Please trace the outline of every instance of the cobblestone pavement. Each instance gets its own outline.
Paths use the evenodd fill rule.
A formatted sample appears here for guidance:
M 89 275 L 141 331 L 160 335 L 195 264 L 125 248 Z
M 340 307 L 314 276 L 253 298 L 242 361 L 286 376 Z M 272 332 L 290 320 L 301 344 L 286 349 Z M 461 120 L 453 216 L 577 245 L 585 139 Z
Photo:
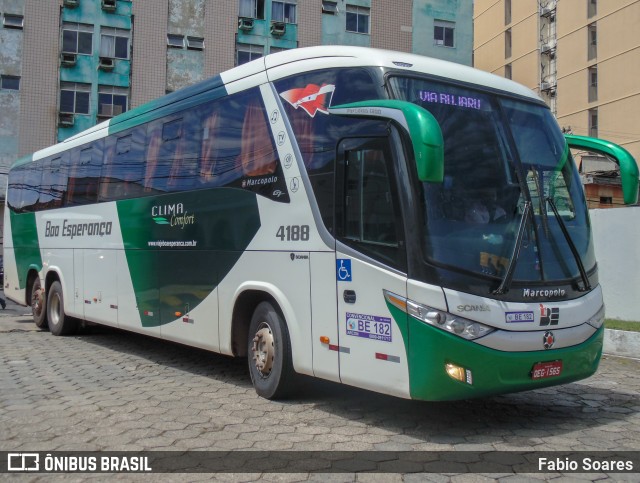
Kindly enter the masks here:
M 74 337 L 55 337 L 34 327 L 24 309 L 13 305 L 0 314 L 0 451 L 113 450 L 279 450 L 463 451 L 640 450 L 640 360 L 605 357 L 597 374 L 591 379 L 559 387 L 480 400 L 446 403 L 430 403 L 409 401 L 321 381 L 309 380 L 304 383 L 297 398 L 281 403 L 258 398 L 250 383 L 246 362 L 146 337 L 101 327 L 88 328 Z M 638 474 L 498 475 L 408 474 L 254 474 L 217 474 L 221 480 L 334 481 L 473 481 L 546 479 L 605 479 L 637 481 Z M 155 480 L 193 481 L 210 479 L 214 474 L 164 475 L 153 475 Z M 101 475 L 66 475 L 58 478 L 78 480 Z M 123 480 L 136 479 L 133 475 L 119 475 Z M 30 479 L 45 479 L 44 474 Z

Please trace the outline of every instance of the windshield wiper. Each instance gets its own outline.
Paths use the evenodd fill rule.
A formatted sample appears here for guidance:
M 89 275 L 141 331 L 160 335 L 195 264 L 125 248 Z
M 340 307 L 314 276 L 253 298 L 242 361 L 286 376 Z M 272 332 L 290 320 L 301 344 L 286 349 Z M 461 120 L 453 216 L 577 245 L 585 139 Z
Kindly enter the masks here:
M 492 292 L 495 295 L 501 295 L 507 293 L 509 290 L 515 269 L 517 261 L 519 257 L 526 227 L 530 218 L 529 214 L 531 210 L 532 205 L 531 201 L 525 201 L 522 218 L 519 226 L 516 240 L 510 261 L 508 266 L 507 271 L 498 288 Z
M 557 209 L 555 203 L 551 197 L 547 197 L 546 200 L 550 206 L 572 253 L 578 267 L 584 286 L 577 289 L 582 292 L 591 290 L 590 283 L 583 264 L 581 258 L 575 245 L 569 234 L 565 224 Z

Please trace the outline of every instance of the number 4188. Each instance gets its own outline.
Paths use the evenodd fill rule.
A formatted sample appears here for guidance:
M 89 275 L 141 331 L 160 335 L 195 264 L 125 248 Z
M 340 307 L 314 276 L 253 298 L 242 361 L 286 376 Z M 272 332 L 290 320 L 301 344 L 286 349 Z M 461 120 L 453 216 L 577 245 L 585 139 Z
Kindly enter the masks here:
M 277 231 L 276 236 L 278 238 L 282 241 L 308 241 L 310 232 L 309 225 L 289 225 L 287 226 L 280 226 Z

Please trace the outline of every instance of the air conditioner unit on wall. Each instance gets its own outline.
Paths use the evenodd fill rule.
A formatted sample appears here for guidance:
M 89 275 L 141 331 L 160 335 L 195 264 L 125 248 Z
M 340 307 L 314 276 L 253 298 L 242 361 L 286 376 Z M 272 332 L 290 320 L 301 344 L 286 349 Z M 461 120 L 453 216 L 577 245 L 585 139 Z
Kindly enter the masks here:
M 58 126 L 63 127 L 72 127 L 74 124 L 74 115 L 69 113 L 59 113 L 58 124 Z
M 101 7 L 103 10 L 112 12 L 116 10 L 117 6 L 117 0 L 101 0 Z
M 270 33 L 275 36 L 281 36 L 285 34 L 286 30 L 286 24 L 283 22 L 272 22 L 270 29 Z
M 63 4 L 65 7 L 74 8 L 78 6 L 79 2 L 79 0 L 64 0 L 63 3 Z
M 78 56 L 74 53 L 62 53 L 60 56 L 60 60 L 61 66 L 66 67 L 72 67 L 76 65 L 77 57 Z
M 102 70 L 107 71 L 111 71 L 114 69 L 115 65 L 115 61 L 113 58 L 107 57 L 100 57 L 99 68 Z
M 249 31 L 253 29 L 254 25 L 254 18 L 240 17 L 238 19 L 238 29 L 245 31 Z

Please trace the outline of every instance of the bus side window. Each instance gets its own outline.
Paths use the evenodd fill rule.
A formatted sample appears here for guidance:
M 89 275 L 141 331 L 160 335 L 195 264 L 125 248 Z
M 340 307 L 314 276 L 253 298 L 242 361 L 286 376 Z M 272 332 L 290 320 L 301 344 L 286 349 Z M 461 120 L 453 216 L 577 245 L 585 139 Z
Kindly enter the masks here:
M 402 231 L 400 213 L 393 182 L 391 155 L 386 139 L 348 139 L 342 142 L 339 149 L 339 169 L 340 177 L 338 186 L 343 186 L 337 202 L 337 219 L 341 221 L 339 235 L 346 244 L 371 257 L 396 268 L 406 270 L 406 257 L 399 241 Z
M 243 175 L 251 177 L 272 174 L 276 171 L 277 154 L 271 140 L 270 128 L 267 123 L 264 110 L 257 96 L 250 100 L 246 108 L 242 131 L 240 164 L 241 162 Z
M 169 191 L 179 191 L 192 189 L 195 185 L 196 178 L 198 175 L 198 162 L 200 146 L 200 140 L 201 130 L 197 120 L 196 110 L 186 111 L 180 122 L 181 123 L 179 135 L 175 140 L 175 149 L 173 153 L 173 161 L 170 162 L 170 169 L 168 183 L 168 187 Z
M 142 196 L 141 182 L 143 166 L 143 155 L 146 126 L 140 126 L 123 133 L 106 137 L 100 185 L 100 201 L 107 201 Z
M 69 168 L 68 187 L 65 199 L 65 205 L 82 205 L 96 202 L 97 199 L 102 165 L 103 139 L 92 142 L 92 146 L 81 150 L 72 150 Z
M 221 116 L 218 110 L 211 110 L 209 113 L 208 110 L 203 110 L 202 115 L 202 138 L 200 154 L 200 186 L 215 185 L 215 178 L 214 174 L 218 155 L 218 148 L 220 123 Z
M 41 189 L 40 200 L 39 204 L 41 209 L 54 209 L 62 206 L 62 200 L 66 187 L 67 182 L 66 167 L 63 163 L 61 156 L 53 159 L 47 159 L 44 164 L 44 168 Z M 62 153 L 65 155 L 68 153 Z
M 34 211 L 38 208 L 40 186 L 44 169 L 44 161 L 38 161 L 30 163 L 27 170 L 26 168 L 23 186 L 23 191 L 21 199 L 21 210 L 25 212 Z

